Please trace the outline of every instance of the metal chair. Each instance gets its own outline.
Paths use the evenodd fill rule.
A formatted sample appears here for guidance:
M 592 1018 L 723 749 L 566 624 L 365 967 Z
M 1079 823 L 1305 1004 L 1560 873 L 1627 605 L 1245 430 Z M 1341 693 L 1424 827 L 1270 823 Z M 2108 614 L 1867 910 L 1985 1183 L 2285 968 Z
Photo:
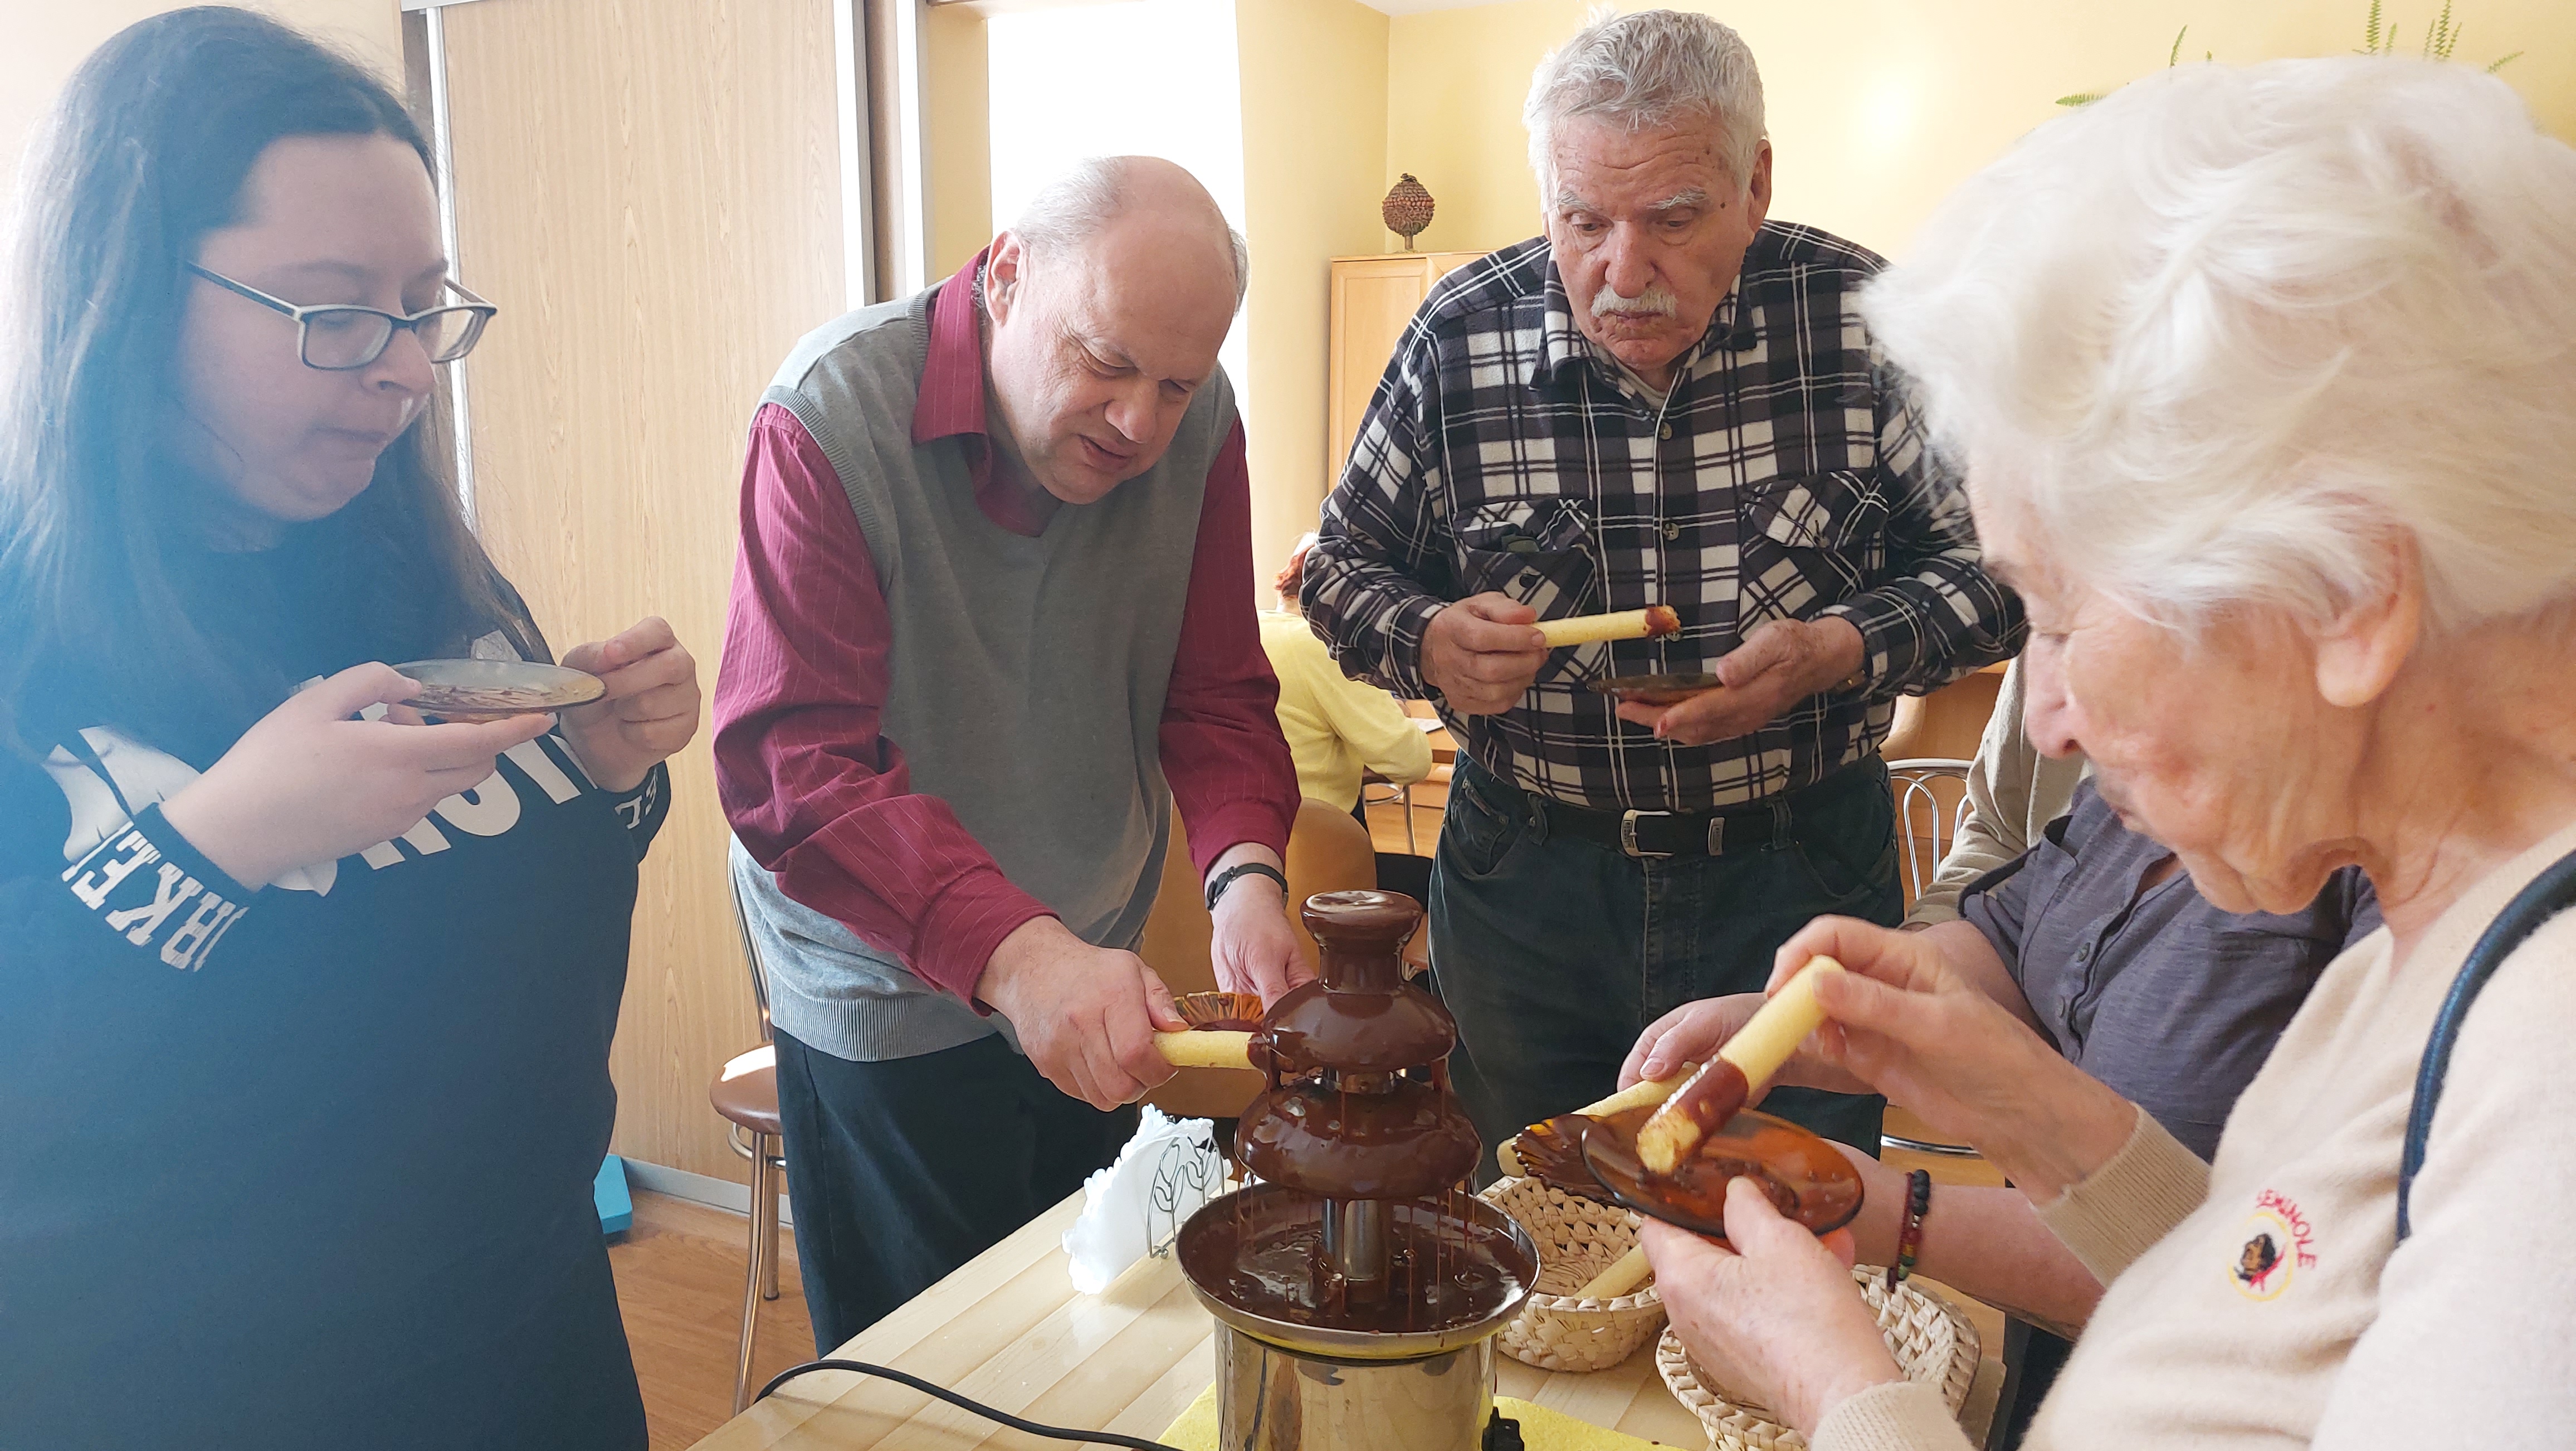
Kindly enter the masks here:
M 1965 784 L 1973 763 L 1966 760 L 1943 758 L 1916 758 L 1890 761 L 1887 767 L 1895 800 L 1896 826 L 1905 851 L 1906 891 L 1908 906 L 1927 889 L 1966 811 Z M 1953 789 L 1946 791 L 1935 783 L 1953 782 Z M 1928 826 L 1929 831 L 1917 833 L 1918 824 Z
M 1363 772 L 1361 799 L 1363 808 L 1375 805 L 1395 805 L 1402 811 L 1407 853 L 1420 854 L 1412 799 L 1413 785 L 1409 783 L 1396 783 L 1373 770 Z M 1372 795 L 1372 788 L 1383 788 L 1385 795 Z
M 734 1410 L 738 1414 L 747 1404 L 759 1312 L 762 1302 L 779 1298 L 779 1196 L 785 1167 L 776 1076 L 775 1051 L 765 972 L 757 944 L 749 929 L 739 885 L 732 884 L 732 904 L 758 1012 L 763 1045 L 728 1060 L 710 1090 L 710 1102 L 729 1123 L 730 1146 L 752 1164 L 748 1265 L 737 1361 Z
M 1953 758 L 1910 758 L 1887 763 L 1895 804 L 1896 830 L 1904 846 L 1905 894 L 1908 909 L 1929 885 L 1967 810 L 1965 784 L 1972 762 Z M 1882 1147 L 1953 1157 L 1977 1157 L 1971 1146 L 1882 1133 Z

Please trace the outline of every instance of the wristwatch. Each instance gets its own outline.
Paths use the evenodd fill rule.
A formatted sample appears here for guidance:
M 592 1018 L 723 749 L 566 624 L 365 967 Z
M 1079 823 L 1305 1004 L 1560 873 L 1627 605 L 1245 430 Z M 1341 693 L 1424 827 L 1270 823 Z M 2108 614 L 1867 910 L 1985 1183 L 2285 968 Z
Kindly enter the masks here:
M 1205 902 L 1207 909 L 1212 912 L 1220 898 L 1234 881 L 1247 874 L 1265 876 L 1278 883 L 1284 896 L 1290 888 L 1283 872 L 1264 863 L 1248 862 L 1238 864 L 1219 873 L 1207 886 Z

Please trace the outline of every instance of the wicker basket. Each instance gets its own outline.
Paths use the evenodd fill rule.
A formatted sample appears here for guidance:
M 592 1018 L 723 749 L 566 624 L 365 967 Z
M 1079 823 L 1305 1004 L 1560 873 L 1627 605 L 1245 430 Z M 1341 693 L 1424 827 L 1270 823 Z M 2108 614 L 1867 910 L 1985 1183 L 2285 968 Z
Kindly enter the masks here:
M 1884 1287 L 1885 1269 L 1858 1265 L 1852 1271 L 1897 1363 L 1912 1381 L 1936 1387 L 1953 1414 L 1961 1408 L 1973 1383 L 1981 1351 L 1979 1333 L 1956 1305 L 1908 1281 L 1890 1295 Z M 1768 1419 L 1768 1410 L 1753 1402 L 1731 1400 L 1726 1392 L 1712 1384 L 1690 1357 L 1677 1336 L 1667 1330 L 1657 1346 L 1657 1368 L 1677 1399 L 1697 1416 L 1709 1434 L 1712 1451 L 1804 1451 L 1803 1436 Z
M 1618 1366 L 1653 1338 L 1666 1319 L 1664 1309 L 1651 1280 L 1632 1293 L 1608 1298 L 1578 1298 L 1571 1295 L 1636 1245 L 1639 1217 L 1633 1212 L 1572 1195 L 1531 1178 L 1507 1178 L 1487 1188 L 1481 1196 L 1517 1221 L 1539 1246 L 1541 1265 L 1533 1291 L 1499 1338 L 1500 1349 L 1515 1359 L 1550 1372 L 1590 1372 Z

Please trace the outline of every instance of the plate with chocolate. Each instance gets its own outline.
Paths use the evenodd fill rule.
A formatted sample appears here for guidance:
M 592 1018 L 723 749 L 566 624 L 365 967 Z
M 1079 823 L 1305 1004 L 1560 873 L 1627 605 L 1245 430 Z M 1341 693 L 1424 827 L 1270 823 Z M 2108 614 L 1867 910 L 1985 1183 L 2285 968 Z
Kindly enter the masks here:
M 1677 672 L 1621 675 L 1590 682 L 1588 688 L 1595 692 L 1613 696 L 1625 703 L 1668 705 L 1723 686 L 1719 676 L 1710 673 Z
M 394 667 L 419 685 L 419 691 L 403 703 L 425 715 L 449 722 L 489 722 L 520 715 L 561 710 L 599 700 L 607 689 L 599 677 L 564 667 L 516 661 L 445 659 L 409 662 Z
M 1561 1114 L 1521 1133 L 1514 1146 L 1528 1172 L 1553 1187 L 1589 1198 L 1605 1200 L 1710 1237 L 1724 1239 L 1723 1209 L 1728 1185 L 1736 1177 L 1752 1177 L 1779 1211 L 1820 1236 L 1851 1222 L 1863 1203 L 1863 1183 L 1856 1169 L 1828 1141 L 1792 1123 L 1755 1111 L 1740 1111 L 1715 1130 L 1669 1176 L 1648 1171 L 1638 1157 L 1635 1136 L 1654 1108 L 1644 1105 L 1600 1116 Z

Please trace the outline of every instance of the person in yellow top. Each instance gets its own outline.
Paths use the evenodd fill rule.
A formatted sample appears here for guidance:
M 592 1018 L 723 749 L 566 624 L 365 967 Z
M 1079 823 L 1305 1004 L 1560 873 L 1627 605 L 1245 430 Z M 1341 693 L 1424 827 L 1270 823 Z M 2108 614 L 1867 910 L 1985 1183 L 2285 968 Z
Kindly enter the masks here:
M 1405 714 L 1397 698 L 1383 689 L 1346 677 L 1298 612 L 1297 599 L 1305 558 L 1317 537 L 1311 533 L 1302 538 L 1276 582 L 1283 609 L 1261 614 L 1262 643 L 1279 683 L 1278 721 L 1290 747 L 1302 795 L 1354 812 L 1359 807 L 1363 772 L 1372 771 L 1401 786 L 1428 777 L 1434 761 L 1422 722 Z

